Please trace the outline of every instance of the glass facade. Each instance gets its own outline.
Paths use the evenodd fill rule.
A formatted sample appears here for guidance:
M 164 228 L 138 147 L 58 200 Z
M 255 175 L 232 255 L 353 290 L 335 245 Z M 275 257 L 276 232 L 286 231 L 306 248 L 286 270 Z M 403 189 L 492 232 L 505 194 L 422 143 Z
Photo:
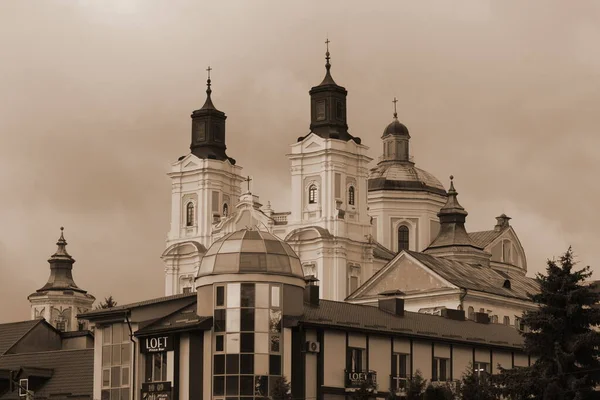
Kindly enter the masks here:
M 230 283 L 215 286 L 214 291 L 215 300 L 214 319 L 213 362 L 213 399 L 248 400 L 267 396 L 271 385 L 282 375 L 282 363 L 281 348 L 282 332 L 281 285 L 266 283 Z
M 102 328 L 102 383 L 101 400 L 130 400 L 130 374 L 132 350 L 132 346 L 129 336 L 129 329 L 127 325 L 123 324 L 114 324 Z

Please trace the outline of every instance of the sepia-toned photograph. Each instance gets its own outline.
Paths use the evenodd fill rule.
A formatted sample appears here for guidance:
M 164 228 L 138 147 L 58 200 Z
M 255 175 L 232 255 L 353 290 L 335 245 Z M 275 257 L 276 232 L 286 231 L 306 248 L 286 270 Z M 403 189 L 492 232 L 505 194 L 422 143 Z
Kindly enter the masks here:
M 0 361 L 0 400 L 600 400 L 600 210 L 600 2 L 593 0 L 465 0 L 297 1 L 257 0 L 0 0 Z

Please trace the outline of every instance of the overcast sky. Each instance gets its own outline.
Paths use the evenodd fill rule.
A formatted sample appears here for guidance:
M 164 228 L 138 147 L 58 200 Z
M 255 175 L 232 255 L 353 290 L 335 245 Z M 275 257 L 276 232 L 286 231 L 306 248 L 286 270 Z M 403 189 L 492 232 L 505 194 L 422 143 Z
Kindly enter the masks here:
M 393 116 L 392 98 L 397 96 L 399 118 L 410 128 L 412 150 L 417 166 L 433 173 L 448 187 L 448 176 L 453 173 L 460 203 L 468 210 L 467 230 L 493 229 L 496 215 L 508 213 L 526 251 L 530 274 L 544 270 L 546 258 L 560 255 L 571 244 L 580 261 L 600 273 L 599 227 L 600 115 L 600 3 L 596 1 L 357 1 L 204 1 L 150 0 L 42 1 L 1 0 L 0 4 L 0 233 L 0 322 L 30 318 L 27 295 L 44 285 L 49 275 L 48 258 L 55 250 L 60 226 L 64 226 L 69 250 L 76 260 L 74 274 L 77 284 L 100 299 L 112 293 L 120 304 L 164 295 L 164 268 L 160 259 L 169 225 L 171 183 L 166 175 L 171 163 L 189 152 L 191 112 L 203 105 L 207 65 L 213 67 L 213 103 L 227 114 L 227 150 L 253 179 L 253 192 L 282 212 L 290 202 L 288 146 L 309 130 L 309 89 L 324 77 L 324 40 L 329 34 L 333 77 L 348 90 L 348 117 L 351 134 L 361 137 L 374 158 L 382 153 L 380 135 Z

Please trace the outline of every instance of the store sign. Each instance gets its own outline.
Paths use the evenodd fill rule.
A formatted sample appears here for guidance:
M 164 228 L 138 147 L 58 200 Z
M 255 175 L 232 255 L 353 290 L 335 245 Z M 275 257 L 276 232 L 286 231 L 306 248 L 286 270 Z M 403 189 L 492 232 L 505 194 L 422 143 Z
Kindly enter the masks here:
M 358 388 L 365 384 L 375 387 L 377 382 L 376 375 L 376 371 L 368 371 L 352 372 L 346 371 L 346 375 L 345 384 L 346 388 Z
M 154 336 L 142 338 L 141 343 L 141 353 L 150 353 L 170 351 L 174 350 L 173 341 L 173 337 L 170 335 L 164 335 L 160 336 Z
M 141 391 L 143 400 L 171 400 L 172 396 L 172 391 L 171 382 L 153 382 L 151 383 L 142 383 L 142 387 Z

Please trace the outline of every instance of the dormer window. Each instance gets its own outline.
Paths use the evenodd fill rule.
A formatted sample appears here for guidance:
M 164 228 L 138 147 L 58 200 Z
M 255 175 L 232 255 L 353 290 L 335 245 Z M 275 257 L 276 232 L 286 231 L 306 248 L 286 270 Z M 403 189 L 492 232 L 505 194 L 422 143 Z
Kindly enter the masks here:
M 355 205 L 355 190 L 353 186 L 350 186 L 348 190 L 348 204 L 351 205 Z
M 409 228 L 405 225 L 400 225 L 398 229 L 398 252 L 409 249 Z
M 309 204 L 316 204 L 317 202 L 317 189 L 316 185 L 313 184 L 309 186 L 308 195 Z
M 223 205 L 223 217 L 227 217 L 228 215 L 228 205 L 229 204 L 225 203 Z
M 192 202 L 188 202 L 186 206 L 186 226 L 189 227 L 194 226 L 194 205 Z

